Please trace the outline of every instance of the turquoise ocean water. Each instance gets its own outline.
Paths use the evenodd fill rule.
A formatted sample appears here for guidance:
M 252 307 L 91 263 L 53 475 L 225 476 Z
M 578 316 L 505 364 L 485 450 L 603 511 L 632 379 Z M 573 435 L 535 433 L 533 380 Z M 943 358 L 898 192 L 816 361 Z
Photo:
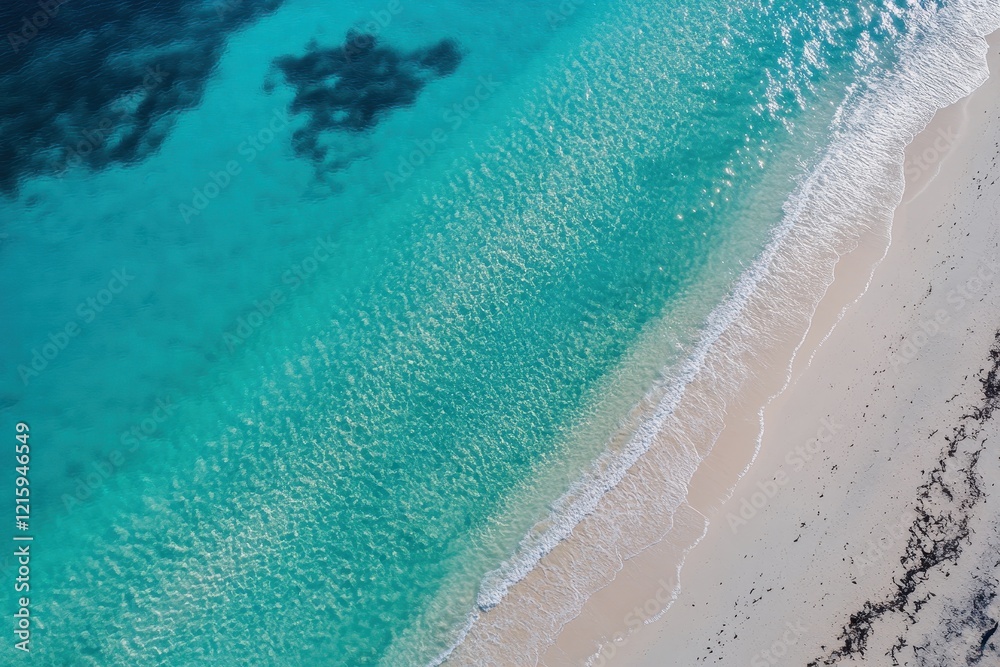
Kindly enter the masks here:
M 783 216 L 786 201 L 832 140 L 840 111 L 896 65 L 904 43 L 960 3 L 866 0 L 704 1 L 564 0 L 329 3 L 311 0 L 66 5 L 3 55 L 5 189 L 0 202 L 4 374 L 0 383 L 3 428 L 12 442 L 18 420 L 32 426 L 32 654 L 2 643 L 0 663 L 52 665 L 426 665 L 446 657 L 480 601 L 493 600 L 491 577 L 619 432 L 630 409 L 692 353 L 712 312 L 760 255 Z M 3 10 L 12 32 L 34 4 Z M 13 582 L 10 556 L 0 564 Z M 13 489 L 13 461 L 3 477 Z

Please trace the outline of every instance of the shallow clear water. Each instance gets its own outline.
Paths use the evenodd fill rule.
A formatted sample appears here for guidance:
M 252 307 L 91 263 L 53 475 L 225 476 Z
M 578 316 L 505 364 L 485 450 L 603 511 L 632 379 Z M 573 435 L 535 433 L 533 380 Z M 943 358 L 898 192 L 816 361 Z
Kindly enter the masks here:
M 451 645 L 474 604 L 484 576 L 511 556 L 523 536 L 605 448 L 631 406 L 691 350 L 708 315 L 763 248 L 796 181 L 826 144 L 835 111 L 875 70 L 889 68 L 912 13 L 934 9 L 900 2 L 530 2 L 366 3 L 350 8 L 307 0 L 251 8 L 250 4 L 68 5 L 21 50 L 3 54 L 7 140 L 6 194 L 0 203 L 5 365 L 0 391 L 4 429 L 26 420 L 33 430 L 35 660 L 40 664 L 425 664 Z M 306 55 L 310 43 L 344 60 L 339 78 L 316 79 L 297 92 L 276 59 Z M 371 42 L 344 36 L 365 25 L 386 51 L 382 69 L 363 69 Z M 116 34 L 109 21 L 127 14 L 131 23 Z M 3 16 L 16 26 L 24 10 L 11 8 Z M 356 89 L 384 74 L 381 87 Z

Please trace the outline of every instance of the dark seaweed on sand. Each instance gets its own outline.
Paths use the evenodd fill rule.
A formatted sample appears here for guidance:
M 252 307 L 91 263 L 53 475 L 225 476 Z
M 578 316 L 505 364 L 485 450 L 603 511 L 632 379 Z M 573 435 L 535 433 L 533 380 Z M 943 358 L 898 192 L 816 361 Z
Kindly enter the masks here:
M 934 593 L 918 593 L 933 569 L 957 562 L 970 537 L 970 523 L 973 509 L 985 496 L 976 467 L 985 448 L 984 441 L 973 447 L 968 446 L 978 442 L 983 428 L 1000 404 L 1000 330 L 995 335 L 995 343 L 989 354 L 991 366 L 980 375 L 983 402 L 966 413 L 946 441 L 936 467 L 928 474 L 928 480 L 918 488 L 916 508 L 917 518 L 910 528 L 910 538 L 900 562 L 903 567 L 903 574 L 894 578 L 894 590 L 882 600 L 866 601 L 860 610 L 851 615 L 838 638 L 839 646 L 820 658 L 808 663 L 808 667 L 837 664 L 842 661 L 865 657 L 875 622 L 889 614 L 903 614 L 907 628 L 913 625 L 919 612 Z M 978 665 L 997 627 L 997 622 L 984 612 L 996 594 L 993 582 L 982 581 L 973 595 L 971 610 L 953 610 L 954 617 L 946 631 L 956 636 L 962 627 L 972 627 L 982 633 L 980 647 L 958 664 Z M 904 636 L 898 636 L 888 655 L 893 665 L 899 665 L 900 652 L 909 645 Z M 913 646 L 915 653 L 928 647 Z

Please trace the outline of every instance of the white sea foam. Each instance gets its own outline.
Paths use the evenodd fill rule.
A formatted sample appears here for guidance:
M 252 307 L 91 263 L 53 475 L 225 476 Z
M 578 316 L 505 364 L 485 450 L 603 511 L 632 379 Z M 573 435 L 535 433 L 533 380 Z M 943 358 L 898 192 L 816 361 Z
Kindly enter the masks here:
M 623 562 L 671 533 L 673 514 L 685 503 L 688 481 L 711 450 L 727 406 L 768 364 L 759 359 L 785 342 L 801 342 L 820 298 L 832 282 L 834 264 L 867 233 L 889 235 L 893 212 L 903 196 L 903 149 L 940 109 L 961 99 L 987 80 L 985 35 L 1000 27 L 1000 4 L 974 0 L 952 4 L 939 13 L 912 7 L 906 19 L 913 22 L 893 72 L 879 74 L 839 110 L 829 148 L 785 204 L 785 216 L 755 266 L 746 271 L 727 300 L 712 312 L 697 348 L 675 373 L 673 383 L 658 389 L 654 406 L 622 449 L 604 454 L 557 504 L 543 529 L 526 535 L 515 555 L 483 580 L 477 604 L 453 647 L 438 657 L 433 665 L 449 660 L 459 664 L 534 664 L 562 627 L 577 614 L 587 598 L 610 581 Z M 546 564 L 544 596 L 525 588 L 512 591 L 558 544 L 576 535 L 586 552 L 565 567 Z M 525 602 L 518 610 L 500 614 L 503 607 Z M 641 518 L 628 509 L 643 508 Z

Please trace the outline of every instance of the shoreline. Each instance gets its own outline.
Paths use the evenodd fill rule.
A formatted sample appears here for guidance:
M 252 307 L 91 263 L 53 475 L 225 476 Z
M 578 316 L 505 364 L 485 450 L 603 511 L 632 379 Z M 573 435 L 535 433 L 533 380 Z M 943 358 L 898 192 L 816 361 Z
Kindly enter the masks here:
M 810 354 L 796 357 L 787 386 L 762 408 L 763 431 L 760 452 L 727 500 L 701 502 L 710 522 L 706 538 L 693 549 L 674 605 L 658 621 L 596 657 L 593 664 L 648 665 L 713 663 L 758 665 L 831 664 L 860 655 L 848 618 L 887 605 L 879 600 L 899 574 L 899 558 L 907 559 L 912 529 L 920 519 L 927 474 L 947 470 L 950 456 L 942 453 L 942 434 L 966 430 L 963 408 L 977 411 L 980 374 L 987 366 L 1000 318 L 990 318 L 998 299 L 970 288 L 988 283 L 1000 269 L 999 234 L 989 228 L 1000 213 L 1000 200 L 991 216 L 975 208 L 973 189 L 955 193 L 995 151 L 1000 94 L 995 83 L 1000 75 L 1000 31 L 988 37 L 991 78 L 970 96 L 940 111 L 906 150 L 907 186 L 891 225 L 893 238 L 874 265 L 868 261 L 880 251 L 870 240 L 837 263 L 838 275 L 819 308 L 800 349 Z M 912 643 L 906 634 L 913 628 L 891 617 L 862 638 L 876 664 L 885 658 L 869 644 L 886 645 L 898 660 Z M 921 433 L 926 441 L 878 461 L 881 447 L 913 422 L 932 422 Z M 945 210 L 972 218 L 977 227 L 956 238 L 947 237 Z M 907 407 L 922 393 L 933 406 L 917 419 Z M 875 427 L 867 415 L 882 408 L 896 412 L 898 424 L 885 415 Z M 964 466 L 970 473 L 994 482 L 993 470 Z M 857 279 L 873 266 L 869 285 L 857 293 Z M 876 349 L 863 363 L 850 363 L 870 345 Z M 932 303 L 937 283 L 953 284 Z M 912 273 L 925 278 L 919 286 L 901 279 Z M 843 470 L 852 470 L 854 480 L 836 483 Z M 656 559 L 644 566 L 647 582 Z M 909 599 L 890 611 L 906 612 Z M 855 652 L 838 645 L 853 639 Z M 853 390 L 867 381 L 874 391 Z M 905 458 L 902 465 L 889 464 L 896 455 Z M 929 588 L 932 594 L 944 596 L 948 590 Z M 967 308 L 977 295 L 983 305 Z M 823 533 L 807 518 L 821 521 Z M 944 558 L 932 567 L 954 564 Z M 981 259 L 987 246 L 994 255 Z
M 589 517 L 542 559 L 538 567 L 511 589 L 515 603 L 508 599 L 483 614 L 494 628 L 485 631 L 477 621 L 470 629 L 478 644 L 492 640 L 518 646 L 524 659 L 533 652 L 532 645 L 545 623 L 554 623 L 556 642 L 541 649 L 534 660 L 542 664 L 611 664 L 648 648 L 645 641 L 632 638 L 652 634 L 646 626 L 665 614 L 669 619 L 671 605 L 691 595 L 679 583 L 679 571 L 688 553 L 711 553 L 711 548 L 700 542 L 718 532 L 718 512 L 738 494 L 737 490 L 760 472 L 761 405 L 769 405 L 788 390 L 832 333 L 837 323 L 866 289 L 872 272 L 885 256 L 890 238 L 877 230 L 861 231 L 862 224 L 855 233 L 831 233 L 828 247 L 815 249 L 837 253 L 814 312 L 799 314 L 803 334 L 796 334 L 795 316 L 779 321 L 785 333 L 764 329 L 772 345 L 748 361 L 741 377 L 725 386 L 733 391 L 716 404 L 689 400 L 679 406 L 672 422 L 700 422 L 703 415 L 725 414 L 725 422 L 715 433 L 706 425 L 696 433 L 679 433 L 673 424 L 659 426 L 654 442 L 621 482 L 601 499 L 605 508 L 616 502 L 631 506 L 629 500 L 658 498 L 667 504 L 658 508 L 660 536 L 642 546 L 631 533 L 642 531 L 639 525 L 614 526 L 604 521 L 603 528 L 617 534 L 629 547 L 619 548 L 617 539 L 609 542 L 600 522 Z M 568 617 L 552 618 L 551 607 L 558 608 L 579 592 L 573 578 L 588 550 L 606 565 L 579 588 L 591 591 L 580 609 Z M 674 469 L 670 463 L 682 461 L 684 452 L 703 456 L 689 483 L 667 483 L 652 489 L 642 486 L 660 470 Z M 766 305 L 750 296 L 742 316 L 766 323 L 773 317 Z M 718 374 L 705 385 L 704 378 L 696 378 L 684 393 L 712 396 L 712 381 L 719 382 Z M 452 656 L 459 664 L 475 659 L 467 636 Z M 527 621 L 526 609 L 544 609 L 543 603 L 551 604 L 540 625 Z M 729 340 L 709 351 L 724 359 L 738 341 Z M 805 276 L 824 276 L 824 270 L 808 266 Z M 913 187 L 908 178 L 907 189 L 895 196 L 906 199 Z M 878 191 L 869 205 L 879 211 Z M 599 570 L 591 559 L 581 567 Z M 776 367 L 787 370 L 785 377 L 776 377 Z M 661 445 L 671 439 L 678 443 L 672 449 Z M 828 306 L 830 300 L 842 299 L 835 309 Z M 911 145 L 918 146 L 929 127 Z M 824 424 L 819 421 L 811 427 L 814 433 Z M 808 234 L 809 229 L 790 232 Z M 827 418 L 836 427 L 836 418 Z

